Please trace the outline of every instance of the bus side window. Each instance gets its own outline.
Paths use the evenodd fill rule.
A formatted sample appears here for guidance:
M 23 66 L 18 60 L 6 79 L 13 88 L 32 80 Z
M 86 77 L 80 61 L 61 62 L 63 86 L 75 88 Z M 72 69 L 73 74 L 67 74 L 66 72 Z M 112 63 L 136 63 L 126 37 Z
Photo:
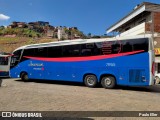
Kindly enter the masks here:
M 90 56 L 94 55 L 94 56 L 98 55 L 102 55 L 102 42 L 95 42 L 97 43 L 93 43 L 81 44 L 81 56 Z
M 125 52 L 132 52 L 132 46 L 131 42 L 127 41 L 123 41 L 122 45 L 123 43 L 122 47 L 122 51 Z
M 62 46 L 56 46 L 54 47 L 48 47 L 48 57 L 53 58 L 63 57 L 62 56 Z
M 21 60 L 21 62 L 25 60 L 26 60 L 28 59 L 24 57 L 26 56 L 31 57 L 34 57 L 34 52 L 35 48 L 31 48 L 29 49 L 24 49 Z
M 88 56 L 92 55 L 91 50 L 92 49 L 82 49 L 81 54 L 83 56 Z
M 148 50 L 148 46 L 149 48 L 148 44 L 148 40 L 144 38 L 143 39 L 133 40 L 132 39 L 133 47 L 134 51 L 143 50 L 147 52 Z
M 29 56 L 34 57 L 34 54 L 35 48 L 30 48 L 32 49 L 24 49 L 23 56 Z
M 63 46 L 63 56 L 66 57 L 79 57 L 80 55 L 80 45 L 66 45 L 68 46 Z
M 102 52 L 102 42 L 96 42 L 94 46 L 94 55 L 103 55 Z
M 94 44 L 92 43 L 89 43 L 85 44 L 81 44 L 81 56 L 91 56 L 93 53 L 94 48 Z
M 86 46 L 86 48 L 94 48 L 94 43 L 87 43 Z
M 116 54 L 121 52 L 121 42 L 119 41 L 114 41 L 116 42 L 112 42 L 112 54 Z
M 37 57 L 47 57 L 47 48 L 43 47 L 45 48 L 36 48 L 35 51 L 36 54 L 34 55 Z

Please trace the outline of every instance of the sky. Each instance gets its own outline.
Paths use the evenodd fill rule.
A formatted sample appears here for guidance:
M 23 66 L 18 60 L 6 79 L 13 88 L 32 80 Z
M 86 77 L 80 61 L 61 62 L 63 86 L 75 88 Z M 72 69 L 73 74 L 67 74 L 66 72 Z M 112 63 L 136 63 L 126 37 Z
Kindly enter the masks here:
M 57 26 L 78 27 L 79 30 L 86 34 L 90 33 L 93 35 L 102 35 L 106 34 L 106 29 L 108 28 L 122 18 L 132 11 L 135 6 L 145 1 L 148 2 L 156 3 L 160 4 L 160 0 L 0 0 L 0 25 L 6 26 L 10 24 L 14 21 L 21 22 L 27 22 L 45 21 L 50 23 L 50 25 L 55 26 Z

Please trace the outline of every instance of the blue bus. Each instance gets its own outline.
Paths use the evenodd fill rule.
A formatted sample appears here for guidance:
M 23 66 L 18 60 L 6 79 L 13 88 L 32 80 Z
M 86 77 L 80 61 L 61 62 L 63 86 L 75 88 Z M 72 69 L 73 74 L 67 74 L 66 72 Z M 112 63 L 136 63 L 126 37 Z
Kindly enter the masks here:
M 0 54 L 0 77 L 9 77 L 10 61 L 10 55 L 4 54 Z
M 31 45 L 23 46 L 15 50 L 11 59 L 10 74 L 11 78 L 20 78 L 25 81 L 32 79 L 55 80 L 66 81 L 79 82 L 83 82 L 86 86 L 91 87 L 95 87 L 99 83 L 105 88 L 113 88 L 117 85 L 134 86 L 148 86 L 154 84 L 154 55 L 153 42 L 150 37 L 138 36 L 133 37 L 123 38 L 118 38 L 88 39 L 69 40 L 47 43 L 35 44 Z

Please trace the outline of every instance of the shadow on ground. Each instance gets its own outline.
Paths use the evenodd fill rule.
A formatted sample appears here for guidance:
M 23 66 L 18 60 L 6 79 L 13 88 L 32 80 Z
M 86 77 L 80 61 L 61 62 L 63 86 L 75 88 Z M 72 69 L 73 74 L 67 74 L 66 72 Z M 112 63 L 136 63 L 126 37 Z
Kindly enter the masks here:
M 125 90 L 129 91 L 127 90 L 132 91 L 147 92 L 149 92 L 160 93 L 160 85 L 155 85 L 151 86 L 145 86 L 147 87 L 141 86 L 132 87 L 128 86 L 115 86 L 117 87 L 111 90 Z M 50 80 L 31 80 L 27 82 L 43 83 L 44 84 L 55 84 L 59 85 L 74 86 L 78 86 L 85 87 L 85 85 L 83 83 L 75 82 L 58 81 L 58 80 L 56 81 L 55 79 L 54 81 Z M 101 88 L 103 87 L 99 84 L 98 84 L 95 89 L 100 88 Z M 14 81 L 21 82 L 25 82 L 21 80 L 16 80 Z
M 116 89 L 124 90 L 135 91 L 143 92 L 147 92 L 160 93 L 160 85 L 154 85 L 152 86 L 144 86 L 146 87 L 142 86 L 137 86 L 135 87 L 131 86 L 133 87 L 127 86 L 117 86 Z
M 73 82 L 63 81 L 53 80 L 55 81 L 51 80 L 38 80 L 34 79 L 36 80 L 31 80 L 27 81 L 27 82 L 33 82 L 37 83 L 50 84 L 64 85 L 71 86 L 84 86 L 85 87 L 83 83 L 77 82 Z M 26 82 L 26 81 L 18 80 L 14 80 L 20 82 Z

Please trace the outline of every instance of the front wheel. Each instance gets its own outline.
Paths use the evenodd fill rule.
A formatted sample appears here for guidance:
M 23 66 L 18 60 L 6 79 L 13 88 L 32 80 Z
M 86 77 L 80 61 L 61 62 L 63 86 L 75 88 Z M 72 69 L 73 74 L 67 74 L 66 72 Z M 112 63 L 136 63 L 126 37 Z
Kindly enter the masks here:
M 86 75 L 84 79 L 84 82 L 87 87 L 95 87 L 97 84 L 97 77 L 94 75 Z
M 29 80 L 28 75 L 27 73 L 22 73 L 21 78 L 21 80 L 26 81 L 28 81 Z
M 116 81 L 114 77 L 112 76 L 106 76 L 102 77 L 101 81 L 101 85 L 105 88 L 107 89 L 111 89 L 115 87 L 116 85 Z

